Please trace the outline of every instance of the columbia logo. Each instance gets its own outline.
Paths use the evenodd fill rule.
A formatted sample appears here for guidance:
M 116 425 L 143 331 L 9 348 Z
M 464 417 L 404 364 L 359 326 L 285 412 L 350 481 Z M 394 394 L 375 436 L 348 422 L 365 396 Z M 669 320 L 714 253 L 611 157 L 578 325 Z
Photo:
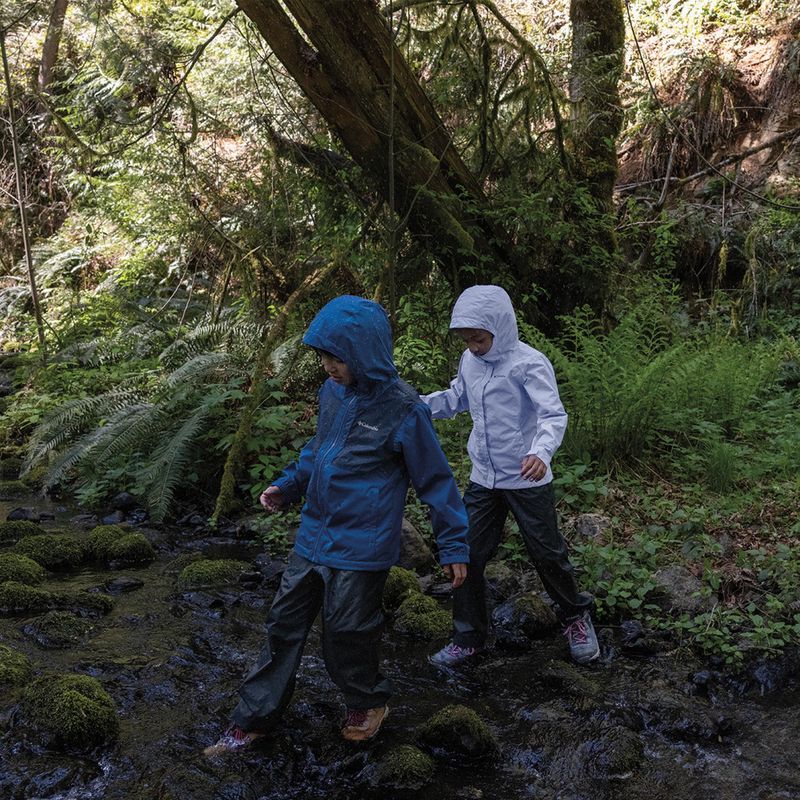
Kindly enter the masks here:
M 358 425 L 362 427 L 366 428 L 372 431 L 377 431 L 380 429 L 376 426 L 373 426 L 366 423 L 362 421 L 358 421 Z

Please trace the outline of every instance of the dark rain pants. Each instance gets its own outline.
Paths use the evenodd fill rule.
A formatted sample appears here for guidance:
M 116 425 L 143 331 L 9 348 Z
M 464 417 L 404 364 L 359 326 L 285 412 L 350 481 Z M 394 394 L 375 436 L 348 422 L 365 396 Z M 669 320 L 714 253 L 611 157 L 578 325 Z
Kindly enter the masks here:
M 463 498 L 468 513 L 470 558 L 466 580 L 453 594 L 453 641 L 461 647 L 483 647 L 487 639 L 489 622 L 486 600 L 485 566 L 496 554 L 502 539 L 504 523 L 510 510 L 516 520 L 530 558 L 538 573 L 547 592 L 559 607 L 559 615 L 564 621 L 579 615 L 592 606 L 592 595 L 578 592 L 573 568 L 569 560 L 566 543 L 558 528 L 552 483 L 524 489 L 488 489 L 471 481 Z
M 330 676 L 343 693 L 347 707 L 357 709 L 375 708 L 385 704 L 391 693 L 390 682 L 379 672 L 378 650 L 384 623 L 382 596 L 388 571 L 359 571 L 335 569 L 310 562 L 293 552 L 268 616 L 267 627 L 268 638 L 255 667 L 247 676 L 239 689 L 240 700 L 232 716 L 233 723 L 246 731 L 265 731 L 275 723 L 291 698 L 304 645 L 317 614 L 322 610 L 322 637 L 323 657 Z

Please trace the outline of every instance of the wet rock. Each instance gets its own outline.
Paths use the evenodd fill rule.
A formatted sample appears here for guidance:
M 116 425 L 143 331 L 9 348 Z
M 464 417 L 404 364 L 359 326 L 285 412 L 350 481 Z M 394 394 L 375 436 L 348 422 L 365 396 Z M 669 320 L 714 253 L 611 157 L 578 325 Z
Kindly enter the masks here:
M 621 625 L 622 640 L 621 644 L 623 652 L 629 655 L 652 656 L 667 649 L 670 645 L 671 634 L 667 631 L 651 631 L 644 628 L 641 623 L 635 620 L 624 620 Z
M 8 513 L 7 518 L 8 521 L 23 521 L 21 520 L 36 522 L 40 519 L 40 514 L 30 507 L 17 507 Z
M 32 672 L 32 665 L 29 658 L 24 654 L 6 645 L 0 644 L 0 685 L 11 686 L 20 686 L 26 684 Z
M 125 515 L 122 511 L 118 510 L 107 515 L 102 517 L 100 521 L 102 525 L 116 525 L 121 523 L 125 521 Z
M 144 581 L 140 579 L 129 576 L 117 576 L 106 581 L 104 585 L 106 590 L 112 594 L 122 594 L 134 591 L 144 586 Z
M 68 611 L 51 611 L 35 621 L 24 626 L 22 631 L 44 649 L 65 649 L 76 645 L 85 640 L 92 628 L 92 624 Z
M 26 717 L 33 725 L 47 733 L 56 742 L 70 747 L 83 748 L 105 744 L 116 740 L 118 733 L 118 723 L 114 703 L 96 679 L 83 675 L 58 675 L 39 678 L 23 694 L 22 707 Z
M 21 539 L 28 536 L 40 535 L 44 533 L 44 529 L 33 521 L 27 520 L 11 520 L 10 517 L 7 521 L 0 523 L 0 545 L 4 545 L 15 544 Z
M 239 583 L 245 586 L 255 586 L 263 582 L 263 576 L 259 571 L 253 570 L 241 572 L 238 578 Z
M 464 759 L 475 760 L 493 759 L 499 755 L 500 749 L 496 736 L 476 712 L 462 705 L 452 705 L 444 708 L 435 714 L 422 725 L 418 732 L 418 741 L 435 756 L 460 761 Z
M 55 521 L 55 514 L 50 511 L 43 510 L 38 512 L 38 519 L 40 522 L 51 521 Z
M 558 622 L 553 609 L 536 593 L 526 593 L 510 600 L 494 609 L 492 616 L 498 645 L 515 649 L 528 649 L 534 640 L 548 636 L 557 628 Z
M 555 660 L 547 663 L 536 677 L 542 683 L 546 686 L 557 689 L 563 696 L 568 697 L 573 705 L 577 708 L 589 710 L 595 707 L 602 694 L 601 685 L 587 674 L 586 668 L 580 668 L 570 663 Z
M 105 562 L 115 567 L 133 564 L 142 564 L 151 562 L 155 557 L 155 551 L 146 537 L 141 532 L 131 533 L 117 525 L 102 525 L 94 528 L 88 537 L 86 546 L 90 560 Z
M 192 563 L 203 560 L 203 556 L 198 552 L 192 552 L 181 554 L 167 564 L 164 568 L 164 574 L 169 575 L 179 575 L 185 567 Z
M 576 532 L 582 536 L 594 539 L 601 538 L 607 529 L 611 526 L 612 522 L 609 518 L 601 514 L 593 513 L 585 513 L 576 517 L 573 523 Z
M 447 638 L 451 629 L 451 615 L 442 609 L 433 598 L 420 594 L 410 594 L 399 606 L 394 623 L 395 631 L 427 640 Z
M 502 602 L 520 591 L 521 584 L 520 575 L 505 561 L 496 560 L 489 563 L 485 568 L 484 577 L 488 591 L 495 602 Z
M 655 573 L 656 592 L 655 601 L 665 610 L 670 612 L 685 613 L 692 615 L 699 613 L 709 608 L 709 600 L 701 596 L 702 582 L 684 567 L 679 565 L 673 565 Z
M 393 748 L 383 755 L 377 763 L 369 765 L 365 771 L 365 776 L 369 784 L 373 789 L 388 790 L 394 792 L 417 791 L 430 782 L 434 775 L 436 767 L 433 759 L 413 745 L 400 745 Z
M 434 567 L 436 562 L 433 553 L 422 535 L 410 521 L 404 518 L 402 523 L 401 534 L 401 547 L 398 565 L 402 568 L 423 574 L 428 572 Z
M 69 523 L 71 527 L 77 528 L 83 530 L 89 530 L 94 528 L 99 525 L 99 520 L 97 516 L 93 514 L 80 514 L 70 518 Z
M 200 559 L 186 566 L 179 575 L 177 581 L 178 588 L 182 590 L 214 587 L 221 586 L 235 582 L 241 573 L 248 568 L 249 564 L 241 561 L 226 559 Z
M 718 714 L 705 699 L 694 694 L 685 695 L 670 688 L 655 686 L 647 696 L 634 706 L 641 719 L 645 729 L 654 730 L 666 736 L 683 741 L 718 741 L 732 730 L 733 719 Z
M 383 607 L 390 613 L 396 611 L 408 596 L 420 593 L 420 583 L 415 573 L 402 567 L 392 567 L 389 572 L 383 594 Z
M 28 557 L 14 553 L 0 554 L 0 582 L 13 581 L 28 585 L 40 584 L 45 575 L 45 570 L 37 563 Z
M 127 512 L 131 511 L 139 505 L 139 501 L 134 496 L 127 492 L 120 492 L 112 498 L 110 504 L 112 509 L 118 511 Z
M 176 525 L 183 528 L 187 527 L 196 528 L 200 528 L 205 527 L 208 521 L 208 518 L 196 512 L 190 512 L 176 521 Z M 249 521 L 245 520 L 241 523 L 247 527 Z
M 14 548 L 15 552 L 28 557 L 48 570 L 59 571 L 74 569 L 84 561 L 86 550 L 83 542 L 73 536 L 64 534 L 42 534 L 33 536 L 27 536 L 17 542 Z
M 623 646 L 632 645 L 645 635 L 646 631 L 643 625 L 638 620 L 623 620 L 620 625 L 621 637 Z
M 96 775 L 96 770 L 91 770 L 91 765 L 83 763 L 79 764 L 60 764 L 33 776 L 26 787 L 26 796 L 44 798 L 49 797 L 62 790 L 68 790 L 86 783 Z

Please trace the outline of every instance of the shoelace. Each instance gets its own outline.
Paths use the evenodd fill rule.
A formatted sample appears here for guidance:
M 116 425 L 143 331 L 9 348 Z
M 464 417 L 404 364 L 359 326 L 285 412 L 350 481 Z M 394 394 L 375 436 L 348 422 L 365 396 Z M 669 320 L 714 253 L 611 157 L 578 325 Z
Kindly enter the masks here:
M 367 711 L 360 709 L 349 709 L 347 714 L 346 727 L 359 727 L 367 720 Z
M 244 730 L 237 726 L 229 729 L 226 733 L 225 736 L 231 739 L 238 744 L 243 743 L 246 739 L 248 735 Z
M 565 630 L 565 634 L 569 640 L 577 644 L 588 644 L 588 635 L 586 626 L 583 618 L 578 618 L 569 625 Z
M 454 657 L 459 658 L 465 655 L 471 655 L 473 651 L 473 648 L 465 648 L 458 645 L 454 643 L 450 643 L 447 647 L 448 654 Z

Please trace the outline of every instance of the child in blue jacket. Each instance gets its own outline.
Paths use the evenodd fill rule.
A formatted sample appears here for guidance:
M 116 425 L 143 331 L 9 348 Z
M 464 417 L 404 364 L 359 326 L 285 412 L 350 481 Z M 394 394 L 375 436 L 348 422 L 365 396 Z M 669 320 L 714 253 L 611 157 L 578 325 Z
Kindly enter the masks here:
M 562 440 L 567 422 L 551 364 L 542 353 L 519 341 L 514 310 L 509 296 L 500 286 L 473 286 L 462 293 L 454 305 L 450 326 L 467 345 L 450 388 L 421 397 L 437 420 L 468 410 L 474 423 L 467 447 L 473 468 L 464 498 L 469 517 L 470 570 L 464 584 L 454 591 L 453 640 L 430 659 L 434 664 L 450 666 L 473 656 L 484 647 L 488 632 L 484 571 L 487 562 L 496 554 L 509 511 L 514 515 L 530 557 L 550 597 L 556 602 L 573 660 L 583 664 L 598 658 L 599 648 L 589 612 L 593 597 L 579 592 L 565 542 L 557 526 L 550 462 Z
M 260 497 L 266 511 L 276 511 L 305 497 L 296 543 L 267 620 L 268 641 L 255 667 L 239 689 L 240 701 L 232 716 L 233 727 L 205 754 L 214 755 L 246 746 L 269 730 L 289 701 L 306 638 L 321 608 L 323 655 L 328 673 L 343 693 L 348 712 L 342 734 L 347 740 L 360 741 L 374 737 L 387 713 L 391 684 L 379 671 L 378 648 L 383 625 L 382 594 L 389 569 L 398 562 L 402 520 L 409 483 L 429 507 L 441 564 L 456 588 L 464 581 L 468 559 L 466 513 L 451 471 L 432 426 L 430 413 L 415 391 L 399 378 L 392 356 L 391 330 L 385 310 L 373 301 L 345 295 L 330 301 L 314 318 L 302 341 L 318 351 L 329 377 L 321 387 L 316 435 L 302 450 L 298 458 Z

